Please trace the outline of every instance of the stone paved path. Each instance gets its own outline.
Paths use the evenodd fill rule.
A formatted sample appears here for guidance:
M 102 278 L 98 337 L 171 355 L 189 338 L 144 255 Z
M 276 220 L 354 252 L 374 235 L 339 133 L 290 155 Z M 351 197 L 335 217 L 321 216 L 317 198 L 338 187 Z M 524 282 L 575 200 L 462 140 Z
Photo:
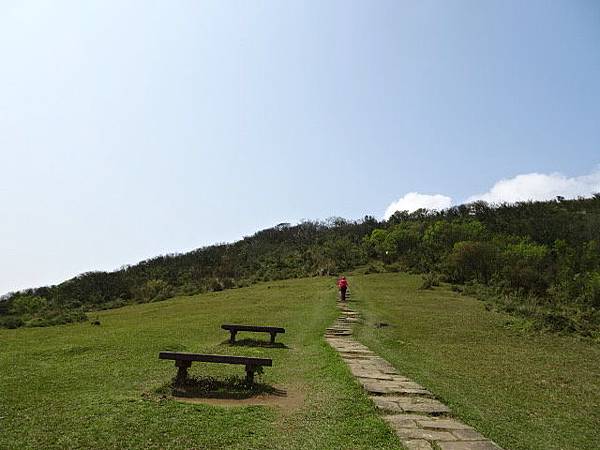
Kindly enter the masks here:
M 368 393 L 386 421 L 396 433 L 405 447 L 410 450 L 502 450 L 498 445 L 489 440 L 472 428 L 453 418 L 450 410 L 423 387 L 398 373 L 393 366 L 360 343 L 352 338 L 352 324 L 361 320 L 359 315 L 345 304 L 338 303 L 342 314 L 327 331 L 325 336 L 328 343 L 339 352 L 353 374 Z

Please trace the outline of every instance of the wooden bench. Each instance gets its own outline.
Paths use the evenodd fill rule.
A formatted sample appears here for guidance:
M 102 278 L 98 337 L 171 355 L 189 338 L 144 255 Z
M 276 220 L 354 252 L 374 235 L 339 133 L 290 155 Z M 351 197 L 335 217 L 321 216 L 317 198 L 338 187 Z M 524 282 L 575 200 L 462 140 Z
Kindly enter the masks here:
M 235 343 L 235 337 L 238 331 L 263 332 L 270 333 L 271 337 L 270 343 L 273 344 L 275 343 L 275 338 L 278 333 L 285 333 L 285 329 L 280 327 L 262 326 L 241 325 L 229 324 L 225 324 L 221 326 L 222 329 L 227 330 L 231 333 L 230 340 L 231 344 Z
M 257 369 L 264 366 L 272 367 L 272 360 L 267 358 L 260 358 L 236 356 L 202 354 L 179 352 L 168 352 L 164 351 L 159 353 L 159 359 L 174 360 L 178 371 L 176 378 L 177 383 L 185 380 L 188 375 L 187 371 L 193 362 L 198 362 L 219 363 L 244 365 L 246 373 L 246 382 L 253 384 L 254 374 Z

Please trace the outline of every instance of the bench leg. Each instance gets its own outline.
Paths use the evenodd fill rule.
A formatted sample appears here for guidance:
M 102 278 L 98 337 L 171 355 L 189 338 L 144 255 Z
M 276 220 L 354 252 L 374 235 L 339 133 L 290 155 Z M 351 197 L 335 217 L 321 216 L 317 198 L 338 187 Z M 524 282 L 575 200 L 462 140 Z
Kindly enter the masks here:
M 275 343 L 275 339 L 277 334 L 276 332 L 271 332 L 270 334 L 271 338 L 270 343 L 273 344 Z
M 250 385 L 253 384 L 254 380 L 254 367 L 247 365 L 245 367 L 246 373 L 246 377 L 245 379 L 246 383 Z
M 177 383 L 175 384 L 182 384 L 187 380 L 188 376 L 188 369 L 191 365 L 191 361 L 186 361 L 176 360 L 175 365 L 178 369 L 175 382 Z
M 235 339 L 237 331 L 231 330 L 230 331 L 230 343 L 233 344 L 235 343 Z

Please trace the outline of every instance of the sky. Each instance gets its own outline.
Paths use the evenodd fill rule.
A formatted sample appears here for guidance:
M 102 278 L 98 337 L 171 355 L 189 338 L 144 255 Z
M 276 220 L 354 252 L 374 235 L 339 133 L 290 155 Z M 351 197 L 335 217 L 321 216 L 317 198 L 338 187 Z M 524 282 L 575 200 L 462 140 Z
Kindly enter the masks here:
M 491 202 L 587 195 L 600 191 L 600 1 L 535 1 L 488 0 L 340 1 L 60 1 L 0 0 L 0 292 L 57 283 L 88 270 L 110 270 L 161 254 L 185 251 L 213 243 L 233 241 L 279 223 L 339 216 L 355 219 L 368 215 L 385 218 L 396 209 L 440 208 L 481 198 Z

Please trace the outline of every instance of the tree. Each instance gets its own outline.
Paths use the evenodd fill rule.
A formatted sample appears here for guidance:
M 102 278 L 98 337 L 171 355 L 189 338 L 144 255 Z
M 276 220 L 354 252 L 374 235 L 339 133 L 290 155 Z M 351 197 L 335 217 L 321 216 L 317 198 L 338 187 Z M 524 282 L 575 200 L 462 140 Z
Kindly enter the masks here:
M 463 283 L 467 281 L 474 280 L 487 284 L 490 282 L 491 278 L 497 267 L 499 251 L 495 245 L 489 242 L 473 241 L 463 241 L 455 244 L 452 252 L 448 255 L 445 266 L 445 271 L 451 281 L 458 283 Z

